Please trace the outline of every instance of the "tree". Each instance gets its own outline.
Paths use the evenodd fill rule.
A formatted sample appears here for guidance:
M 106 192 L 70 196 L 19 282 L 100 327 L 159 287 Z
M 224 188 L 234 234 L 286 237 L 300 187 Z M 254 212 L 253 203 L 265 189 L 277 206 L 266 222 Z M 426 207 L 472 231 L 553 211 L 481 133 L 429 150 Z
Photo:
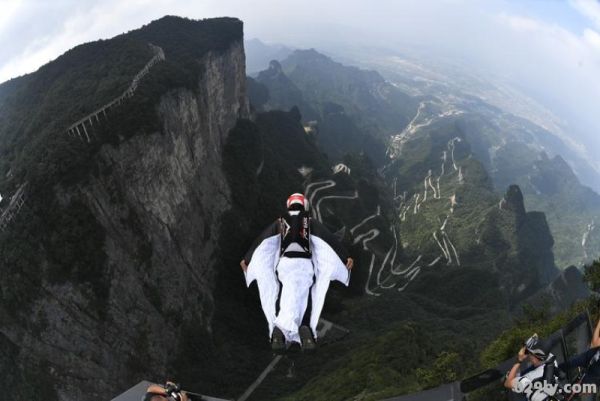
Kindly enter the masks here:
M 444 351 L 439 354 L 432 366 L 427 369 L 419 368 L 417 370 L 417 375 L 419 383 L 424 387 L 427 388 L 433 387 L 442 383 L 446 383 L 454 381 L 459 378 L 458 372 L 460 368 L 460 357 L 458 353 Z
M 596 292 L 600 292 L 600 259 L 596 260 L 590 265 L 585 266 L 584 271 L 584 280 L 588 285 L 592 291 Z

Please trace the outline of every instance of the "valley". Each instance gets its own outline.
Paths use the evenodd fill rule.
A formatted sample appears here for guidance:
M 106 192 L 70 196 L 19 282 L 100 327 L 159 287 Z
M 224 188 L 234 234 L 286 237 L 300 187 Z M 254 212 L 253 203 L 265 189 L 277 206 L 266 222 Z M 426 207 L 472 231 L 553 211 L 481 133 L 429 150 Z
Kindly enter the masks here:
M 191 390 L 220 397 L 252 400 L 378 400 L 429 389 L 452 382 L 490 367 L 482 352 L 527 313 L 528 304 L 554 303 L 547 310 L 558 314 L 590 295 L 579 268 L 600 257 L 600 196 L 581 183 L 576 171 L 586 165 L 555 133 L 554 120 L 540 126 L 538 118 L 523 119 L 523 111 L 535 108 L 529 101 L 518 101 L 521 113 L 502 108 L 502 100 L 491 99 L 484 81 L 450 78 L 405 60 L 389 59 L 374 70 L 341 63 L 313 49 L 269 48 L 253 41 L 260 54 L 246 55 L 242 21 L 232 18 L 197 20 L 167 16 L 114 38 L 80 45 L 33 73 L 0 84 L 0 185 L 2 216 L 0 235 L 0 360 L 0 384 L 22 399 L 94 401 L 118 394 L 138 381 L 176 377 Z M 356 262 L 349 288 L 332 283 L 323 314 L 322 328 L 329 336 L 315 355 L 273 359 L 256 285 L 247 289 L 238 263 L 259 232 L 285 212 L 285 199 L 293 192 L 303 192 L 309 200 L 311 217 L 321 222 L 343 242 Z M 264 55 L 279 55 L 281 60 L 262 60 L 263 69 L 248 77 L 247 58 L 255 69 Z

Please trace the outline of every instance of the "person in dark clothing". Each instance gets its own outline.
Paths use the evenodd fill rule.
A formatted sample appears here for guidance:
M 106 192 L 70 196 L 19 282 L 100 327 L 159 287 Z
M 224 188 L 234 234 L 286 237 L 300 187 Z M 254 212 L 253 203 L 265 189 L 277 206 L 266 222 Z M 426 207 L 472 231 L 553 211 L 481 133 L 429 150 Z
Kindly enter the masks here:
M 582 373 L 579 380 L 581 383 L 600 384 L 600 321 L 599 319 L 593 333 L 590 348 L 586 351 L 573 357 L 559 365 L 559 369 L 565 374 L 569 371 L 578 368 L 582 369 Z
M 527 401 L 548 401 L 553 400 L 558 387 L 552 387 L 559 382 L 556 375 L 558 367 L 555 356 L 548 351 L 548 345 L 541 341 L 535 333 L 524 343 L 517 356 L 517 361 L 508 373 L 503 385 L 514 393 L 524 395 Z M 521 365 L 528 359 L 531 365 L 528 369 L 521 371 Z M 544 385 L 552 385 L 548 388 Z
M 273 350 L 279 353 L 284 351 L 292 342 L 301 343 L 304 349 L 315 349 L 317 335 L 316 328 L 330 281 L 337 280 L 348 285 L 353 262 L 339 240 L 319 222 L 310 218 L 308 211 L 308 202 L 302 194 L 297 193 L 290 196 L 287 201 L 288 212 L 265 229 L 261 235 L 256 239 L 240 264 L 246 276 L 247 285 L 256 280 L 258 284 L 262 307 L 269 325 L 269 333 Z M 303 326 L 302 322 L 307 306 L 310 293 L 311 299 L 310 327 Z M 279 311 L 276 314 L 276 302 L 279 297 Z M 282 286 L 279 296 L 280 282 Z

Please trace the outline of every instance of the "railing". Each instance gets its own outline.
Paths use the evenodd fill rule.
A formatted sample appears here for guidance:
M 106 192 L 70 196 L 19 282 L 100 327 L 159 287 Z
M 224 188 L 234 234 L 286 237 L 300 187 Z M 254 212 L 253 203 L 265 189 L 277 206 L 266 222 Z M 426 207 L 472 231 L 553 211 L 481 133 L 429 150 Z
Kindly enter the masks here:
M 495 383 L 501 389 L 501 383 L 506 373 L 513 365 L 516 359 L 512 358 L 499 364 L 495 367 L 463 380 L 443 385 L 436 388 L 417 393 L 391 398 L 386 401 L 469 401 L 469 393 Z M 564 362 L 576 354 L 586 351 L 590 343 L 592 330 L 588 312 L 583 312 L 560 329 L 548 336 L 547 341 L 552 353 L 556 356 L 558 363 Z M 567 372 L 568 380 L 573 380 L 573 372 Z
M 149 72 L 152 67 L 159 62 L 166 59 L 163 49 L 158 46 L 149 44 L 155 54 L 150 60 L 133 78 L 129 86 L 121 95 L 92 113 L 91 113 L 70 126 L 66 131 L 69 135 L 84 140 L 84 135 L 87 142 L 91 142 L 91 140 L 87 125 L 92 128 L 94 120 L 99 124 L 101 116 L 107 117 L 107 112 L 111 109 L 121 104 L 128 98 L 132 97 L 138 87 L 140 82 Z M 28 184 L 23 184 L 12 197 L 8 206 L 0 215 L 0 231 L 4 231 L 8 225 L 18 214 L 25 202 L 25 186 Z
M 8 225 L 17 215 L 23 206 L 25 202 L 25 188 L 27 184 L 26 182 L 25 184 L 21 185 L 12 197 L 7 207 L 0 215 L 0 231 L 4 231 Z
M 77 137 L 82 140 L 91 141 L 90 135 L 88 131 L 88 123 L 90 128 L 94 125 L 94 121 L 99 124 L 101 117 L 107 118 L 107 114 L 111 109 L 120 105 L 127 99 L 133 96 L 140 82 L 149 72 L 152 67 L 159 62 L 165 60 L 165 55 L 163 49 L 158 46 L 149 44 L 155 54 L 146 65 L 133 78 L 129 86 L 121 95 L 110 102 L 71 125 L 66 131 L 70 136 Z

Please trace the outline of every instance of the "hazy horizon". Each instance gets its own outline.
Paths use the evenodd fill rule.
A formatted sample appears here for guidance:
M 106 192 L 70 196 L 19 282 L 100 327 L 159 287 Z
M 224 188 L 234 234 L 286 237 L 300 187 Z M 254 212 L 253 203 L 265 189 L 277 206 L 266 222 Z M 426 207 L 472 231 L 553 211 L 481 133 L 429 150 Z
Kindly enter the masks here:
M 0 82 L 31 72 L 78 44 L 111 37 L 135 28 L 168 14 L 198 19 L 221 16 L 237 17 L 244 21 L 245 37 L 297 47 L 329 50 L 343 47 L 364 48 L 376 47 L 454 63 L 469 72 L 500 77 L 556 114 L 563 121 L 564 129 L 600 171 L 600 138 L 595 135 L 600 129 L 600 115 L 596 110 L 600 102 L 600 2 L 592 0 L 514 2 L 502 0 L 492 0 L 484 4 L 470 0 L 380 2 L 376 4 L 358 1 L 305 2 L 301 4 L 289 1 L 260 1 L 250 4 L 239 0 L 223 2 L 212 0 L 197 4 L 174 0 L 137 0 L 129 2 L 84 0 L 79 2 L 59 1 L 46 5 L 35 1 L 9 0 L 0 3 Z

